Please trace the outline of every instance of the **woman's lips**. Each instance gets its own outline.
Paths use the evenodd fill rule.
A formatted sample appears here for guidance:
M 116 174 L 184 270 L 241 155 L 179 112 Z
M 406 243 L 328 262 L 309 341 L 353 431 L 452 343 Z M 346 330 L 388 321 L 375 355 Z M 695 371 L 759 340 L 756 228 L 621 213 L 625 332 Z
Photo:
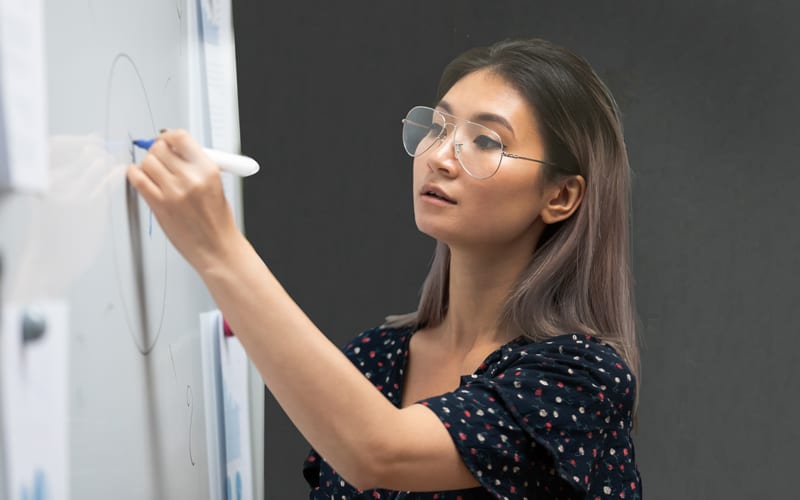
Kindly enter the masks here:
M 421 190 L 421 196 L 428 201 L 434 202 L 438 202 L 451 205 L 457 204 L 457 202 L 447 194 L 444 190 L 437 186 L 432 184 L 426 184 Z

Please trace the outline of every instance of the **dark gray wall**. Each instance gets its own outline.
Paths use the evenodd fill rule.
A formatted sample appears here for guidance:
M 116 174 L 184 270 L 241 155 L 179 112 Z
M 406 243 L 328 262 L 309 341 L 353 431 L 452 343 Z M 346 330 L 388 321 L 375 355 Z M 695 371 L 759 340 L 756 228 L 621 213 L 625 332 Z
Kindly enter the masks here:
M 359 331 L 379 323 L 385 314 L 413 310 L 434 244 L 415 230 L 411 202 L 411 169 L 399 141 L 400 119 L 411 105 L 431 102 L 442 66 L 461 50 L 508 36 L 539 36 L 570 47 L 588 59 L 610 86 L 622 108 L 631 163 L 635 173 L 633 226 L 634 270 L 643 344 L 643 371 L 637 451 L 648 499 L 795 498 L 800 377 L 792 365 L 800 348 L 797 277 L 800 240 L 796 222 L 800 186 L 798 120 L 800 115 L 799 4 L 787 2 L 601 2 L 499 1 L 307 2 L 281 5 L 259 1 L 235 1 L 243 152 L 259 158 L 264 170 L 244 183 L 246 224 L 249 238 L 293 296 L 328 336 L 340 345 Z M 268 394 L 266 441 L 266 490 L 268 499 L 304 498 L 307 494 L 300 472 L 307 445 Z

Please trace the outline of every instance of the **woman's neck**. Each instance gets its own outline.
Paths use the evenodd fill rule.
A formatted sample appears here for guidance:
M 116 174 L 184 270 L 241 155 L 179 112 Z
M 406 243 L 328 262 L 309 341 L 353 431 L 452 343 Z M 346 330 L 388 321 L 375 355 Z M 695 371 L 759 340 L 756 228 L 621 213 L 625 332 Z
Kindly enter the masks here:
M 445 318 L 439 328 L 442 335 L 454 350 L 463 351 L 485 343 L 502 344 L 517 336 L 515 332 L 499 331 L 499 319 L 508 296 L 530 258 L 530 251 L 504 252 L 471 252 L 451 248 L 448 309 Z

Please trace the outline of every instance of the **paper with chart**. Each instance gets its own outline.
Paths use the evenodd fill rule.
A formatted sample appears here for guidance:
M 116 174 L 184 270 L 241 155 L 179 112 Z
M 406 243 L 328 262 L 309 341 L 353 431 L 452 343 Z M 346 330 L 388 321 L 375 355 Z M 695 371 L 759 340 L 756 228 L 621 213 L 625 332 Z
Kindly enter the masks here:
M 212 495 L 222 489 L 221 497 L 230 500 L 253 500 L 252 450 L 251 445 L 249 395 L 249 361 L 241 344 L 236 337 L 226 337 L 223 332 L 223 321 L 219 310 L 201 314 L 201 343 L 204 377 L 204 394 L 206 402 L 206 415 L 210 478 Z M 222 478 L 218 485 L 213 475 L 214 470 L 221 471 Z M 212 448 L 212 443 L 218 443 L 217 447 Z
M 3 475 L 7 483 L 6 497 L 12 500 L 57 500 L 69 498 L 68 449 L 68 309 L 65 302 L 49 301 L 26 305 L 6 304 L 2 311 L 2 329 L 0 333 L 0 345 L 2 381 L 0 406 L 6 471 Z M 27 314 L 27 321 L 39 324 L 39 337 L 23 340 L 23 325 Z
M 0 190 L 11 189 L 33 192 L 41 192 L 47 189 L 47 94 L 46 90 L 43 40 L 44 20 L 41 0 L 0 0 Z
M 249 500 L 253 499 L 252 488 L 252 466 L 250 442 L 248 372 L 249 361 L 241 344 L 237 338 L 220 335 L 219 339 L 220 345 L 220 362 L 222 381 L 222 400 L 224 413 L 226 470 L 226 481 L 227 499 L 232 500 Z
M 227 474 L 224 453 L 224 415 L 221 403 L 222 386 L 219 350 L 219 337 L 223 335 L 222 317 L 218 310 L 200 313 L 200 336 L 203 382 L 203 394 L 206 431 L 209 495 L 209 500 L 222 500 L 226 499 L 225 478 Z

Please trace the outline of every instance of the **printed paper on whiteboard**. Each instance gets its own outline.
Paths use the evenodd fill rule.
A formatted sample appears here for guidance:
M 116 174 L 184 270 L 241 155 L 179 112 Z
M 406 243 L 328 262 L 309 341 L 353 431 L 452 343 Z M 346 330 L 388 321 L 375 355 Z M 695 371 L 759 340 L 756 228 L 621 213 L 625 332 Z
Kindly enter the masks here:
M 222 378 L 222 399 L 225 431 L 226 477 L 227 499 L 232 500 L 253 500 L 252 484 L 253 486 L 250 428 L 250 419 L 248 373 L 249 361 L 241 344 L 236 337 L 219 336 L 220 348 L 220 362 Z
M 65 302 L 49 301 L 28 305 L 24 308 L 13 303 L 3 306 L 0 334 L 0 368 L 2 372 L 0 392 L 2 399 L 0 403 L 4 451 L 5 477 L 8 488 L 8 498 L 15 500 L 36 499 L 69 499 L 68 470 L 68 412 L 67 397 L 69 392 L 68 379 L 68 309 Z M 23 313 L 28 310 L 43 320 L 46 327 L 41 337 L 24 342 L 22 338 Z
M 43 192 L 48 188 L 47 97 L 45 77 L 42 0 L 0 0 L 0 191 L 10 189 L 31 192 Z

